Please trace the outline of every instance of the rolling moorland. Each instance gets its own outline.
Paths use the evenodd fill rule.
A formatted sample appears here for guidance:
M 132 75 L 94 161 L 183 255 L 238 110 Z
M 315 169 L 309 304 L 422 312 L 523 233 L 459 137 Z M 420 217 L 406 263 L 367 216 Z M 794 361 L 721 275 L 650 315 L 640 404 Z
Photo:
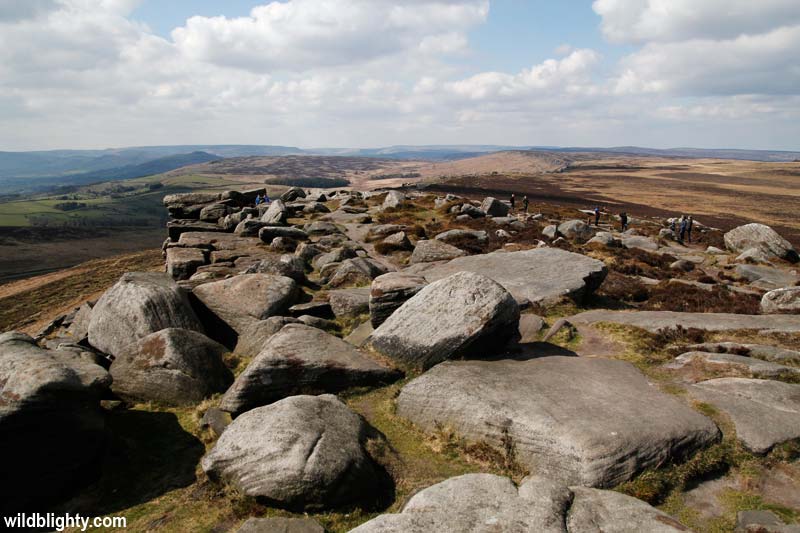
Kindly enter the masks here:
M 434 191 L 451 191 L 477 198 L 490 194 L 504 198 L 513 193 L 522 198 L 584 208 L 599 205 L 610 211 L 667 217 L 680 213 L 692 214 L 721 229 L 728 229 L 747 220 L 759 220 L 774 226 L 795 244 L 800 244 L 800 227 L 794 214 L 798 211 L 800 163 L 624 155 L 611 151 L 598 152 L 513 150 L 475 155 L 475 148 L 444 147 L 434 152 L 433 160 L 405 159 L 409 153 L 423 154 L 419 147 L 400 147 L 396 150 L 375 151 L 370 158 L 336 155 L 263 155 L 214 159 L 149 176 L 71 186 L 56 193 L 18 193 L 0 198 L 0 246 L 5 252 L 0 259 L 0 282 L 71 266 L 90 259 L 158 247 L 167 217 L 160 204 L 164 195 L 192 190 L 216 190 L 257 187 L 269 183 L 269 191 L 278 192 L 289 185 L 345 187 L 368 190 L 392 187 L 424 187 Z M 295 149 L 280 147 L 215 147 L 222 154 L 290 152 Z M 110 173 L 126 172 L 131 166 L 121 166 Z M 93 179 L 102 179 L 102 172 L 91 171 Z M 774 153 L 765 153 L 761 159 L 777 158 Z M 151 156 L 170 157 L 157 150 Z M 152 168 L 147 162 L 138 168 Z M 785 159 L 795 154 L 782 153 Z

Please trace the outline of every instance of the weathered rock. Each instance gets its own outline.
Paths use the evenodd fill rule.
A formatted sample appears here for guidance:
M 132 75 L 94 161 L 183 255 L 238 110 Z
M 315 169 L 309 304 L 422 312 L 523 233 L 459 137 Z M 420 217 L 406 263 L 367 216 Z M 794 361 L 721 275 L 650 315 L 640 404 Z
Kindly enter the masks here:
M 747 373 L 754 377 L 763 378 L 774 378 L 794 376 L 800 376 L 800 369 L 772 362 L 765 361 L 755 358 L 733 354 L 696 351 L 692 351 L 680 355 L 665 366 L 665 368 L 680 369 L 697 362 L 703 366 L 721 369 L 729 368 Z
M 369 312 L 370 294 L 370 288 L 352 288 L 330 291 L 328 294 L 330 306 L 334 314 L 338 318 L 345 318 L 358 316 Z
M 789 332 L 800 332 L 800 316 L 790 315 L 748 315 L 725 313 L 691 313 L 664 311 L 638 311 L 634 312 L 603 310 L 592 310 L 570 317 L 570 321 L 577 325 L 582 324 L 593 324 L 601 322 L 606 322 L 637 327 L 652 332 L 657 332 L 661 329 L 691 328 L 709 331 L 762 330 Z
M 770 290 L 787 287 L 794 285 L 799 279 L 797 275 L 774 267 L 745 264 L 746 265 L 736 265 L 734 272 L 739 276 L 751 282 L 751 285 L 765 290 Z
M 571 220 L 559 224 L 557 230 L 558 234 L 569 240 L 580 242 L 585 242 L 592 238 L 594 232 L 590 226 L 581 220 Z
M 101 392 L 107 390 L 109 380 L 103 368 L 95 366 L 90 371 L 88 363 L 70 360 L 36 346 L 31 337 L 15 332 L 0 334 L 0 448 L 2 454 L 0 462 L 4 478 L 13 483 L 13 488 L 4 489 L 0 510 L 8 515 L 22 511 L 39 509 L 51 498 L 87 480 L 104 442 L 104 418 L 98 404 Z M 97 378 L 101 372 L 106 378 L 101 386 Z
M 724 239 L 727 249 L 736 252 L 742 252 L 748 249 L 755 248 L 759 249 L 771 257 L 783 259 L 796 263 L 800 258 L 790 243 L 771 228 L 762 224 L 751 223 L 736 228 L 724 234 Z
M 329 213 L 332 211 L 324 203 L 318 202 L 308 202 L 302 207 L 302 212 L 306 214 L 317 213 Z
M 558 229 L 556 225 L 549 225 L 542 229 L 542 235 L 546 238 L 551 240 L 555 239 L 558 233 Z
M 375 239 L 385 237 L 394 233 L 404 231 L 408 228 L 404 225 L 396 224 L 378 224 L 380 225 L 375 225 L 370 228 L 368 234 L 368 238 Z
M 348 259 L 355 258 L 356 254 L 354 249 L 350 247 L 340 247 L 334 249 L 329 252 L 320 254 L 315 257 L 313 261 L 313 264 L 316 269 L 320 270 L 328 264 L 340 263 Z
M 213 432 L 214 435 L 218 436 L 222 434 L 231 421 L 230 415 L 227 413 L 215 407 L 211 407 L 205 411 L 201 419 L 200 424 L 200 429 L 208 429 Z
M 795 524 L 791 525 L 786 524 L 777 516 L 773 512 L 765 510 L 748 510 L 746 511 L 739 511 L 737 514 L 736 528 L 733 533 L 800 533 L 800 525 Z
M 254 246 L 258 242 L 252 239 L 226 233 L 202 232 L 192 232 L 182 234 L 178 241 L 178 246 L 189 248 L 198 248 L 213 251 L 238 250 Z
M 628 236 L 624 235 L 621 239 L 622 245 L 626 248 L 633 248 L 653 252 L 657 251 L 659 247 L 657 243 L 648 237 L 640 236 Z
M 258 232 L 258 236 L 263 242 L 270 243 L 274 238 L 279 237 L 289 238 L 300 241 L 308 240 L 308 234 L 299 228 L 291 227 L 268 226 L 266 227 L 262 227 Z
M 315 328 L 327 331 L 330 331 L 338 329 L 338 325 L 334 322 L 330 320 L 316 316 L 308 315 L 301 315 L 296 319 L 302 324 Z
M 261 321 L 254 322 L 247 326 L 240 332 L 235 349 L 235 353 L 250 357 L 254 357 L 260 353 L 269 339 L 286 325 L 300 323 L 296 318 L 279 316 L 274 316 Z
M 292 202 L 300 198 L 306 198 L 306 193 L 302 188 L 298 187 L 292 187 L 281 195 L 280 198 L 283 202 Z
M 383 439 L 366 422 L 332 395 L 316 396 L 293 396 L 270 405 L 254 409 L 238 417 L 223 433 L 213 448 L 202 460 L 201 465 L 210 477 L 223 480 L 239 489 L 246 496 L 261 498 L 274 505 L 295 508 L 328 508 L 355 503 L 383 492 L 386 475 L 372 460 L 365 449 L 368 439 Z
M 435 236 L 435 239 L 447 243 L 455 242 L 457 243 L 464 240 L 473 240 L 479 243 L 486 243 L 489 237 L 485 231 L 475 230 L 468 230 L 454 229 L 446 231 Z
M 614 237 L 612 233 L 606 232 L 601 231 L 596 233 L 592 238 L 587 241 L 587 244 L 595 244 L 606 247 L 617 248 L 622 246 L 622 242 Z
M 409 299 L 419 292 L 427 283 L 425 279 L 421 277 L 400 272 L 394 272 L 379 276 L 372 282 L 368 304 L 370 315 L 370 320 L 373 328 L 377 328 L 397 309 Z
M 740 254 L 735 258 L 735 262 L 761 264 L 770 264 L 772 257 L 768 252 L 760 248 L 749 248 Z
M 744 355 L 768 361 L 779 362 L 787 362 L 800 363 L 800 351 L 790 350 L 778 347 L 766 345 L 729 342 L 712 342 L 692 345 L 686 347 L 688 350 L 721 353 L 728 353 L 740 355 Z
M 232 374 L 223 363 L 222 356 L 229 350 L 199 332 L 183 329 L 169 328 L 151 334 L 126 347 L 112 363 L 110 371 L 113 378 L 112 390 L 121 398 L 131 401 L 151 401 L 167 405 L 184 405 L 196 403 L 215 393 L 225 391 L 233 380 Z
M 252 218 L 248 218 L 239 223 L 234 230 L 234 234 L 243 237 L 258 237 L 261 229 L 269 226 L 269 224 L 258 219 Z
M 93 302 L 84 302 L 77 310 L 70 325 L 67 330 L 67 334 L 75 340 L 79 342 L 88 337 L 88 330 L 92 311 L 94 304 Z
M 260 220 L 265 223 L 279 225 L 285 223 L 289 215 L 288 209 L 282 200 L 276 198 L 269 206 L 265 213 L 261 216 Z
M 509 211 L 509 206 L 493 197 L 486 197 L 483 201 L 480 208 L 486 215 L 494 217 L 504 217 L 508 215 Z
M 356 257 L 358 258 L 348 259 L 342 262 L 328 282 L 328 286 L 334 288 L 338 287 L 367 285 L 371 283 L 373 279 L 380 275 L 387 273 L 387 268 L 382 264 L 371 259 Z
M 202 208 L 199 215 L 199 220 L 206 222 L 215 222 L 231 213 L 232 209 L 228 204 L 216 203 L 214 204 L 208 205 Z
M 466 253 L 458 248 L 440 240 L 433 239 L 431 240 L 421 240 L 417 242 L 410 259 L 411 264 L 449 260 L 467 255 Z
M 397 400 L 398 413 L 430 432 L 437 424 L 452 428 L 459 435 L 473 442 L 483 441 L 501 451 L 509 441 L 514 444 L 518 462 L 539 475 L 573 484 L 598 487 L 614 486 L 666 460 L 681 459 L 719 439 L 718 428 L 709 420 L 673 397 L 660 392 L 631 364 L 616 360 L 553 356 L 523 361 L 447 361 L 430 370 L 404 387 Z
M 398 208 L 405 199 L 405 195 L 399 191 L 392 190 L 388 192 L 386 197 L 382 205 L 382 209 L 391 208 Z
M 342 233 L 338 226 L 330 222 L 318 221 L 314 221 L 304 226 L 304 231 L 309 235 L 325 235 Z
M 570 487 L 574 498 L 566 520 L 567 531 L 571 533 L 624 532 L 682 533 L 690 531 L 676 519 L 635 498 L 617 492 L 581 487 Z
M 268 404 L 292 395 L 313 392 L 336 392 L 355 386 L 366 386 L 392 382 L 400 376 L 398 372 L 379 363 L 357 350 L 354 346 L 322 330 L 299 324 L 288 324 L 267 341 L 258 355 L 248 366 L 224 395 L 220 408 L 236 415 L 262 405 Z
M 224 232 L 225 230 L 216 224 L 191 220 L 174 220 L 167 223 L 168 234 L 170 241 L 177 242 L 181 235 L 185 233 L 196 232 Z
M 202 332 L 203 328 L 189 303 L 186 293 L 165 274 L 157 273 L 125 273 L 117 283 L 104 293 L 93 309 L 88 330 L 88 336 L 90 344 L 103 352 L 116 356 L 129 344 L 157 331 L 168 328 L 181 328 Z
M 521 314 L 519 326 L 520 343 L 529 343 L 536 342 L 542 329 L 544 328 L 545 324 L 544 320 L 535 314 Z
M 297 247 L 295 251 L 295 255 L 306 263 L 310 263 L 316 257 L 324 252 L 324 250 L 318 246 L 314 244 L 306 243 L 300 243 Z
M 235 533 L 324 533 L 324 529 L 314 520 L 310 518 L 293 518 L 279 517 L 257 518 L 250 517 Z
M 467 474 L 449 479 L 420 491 L 411 498 L 400 513 L 381 515 L 354 529 L 351 533 L 426 533 L 434 531 L 468 533 L 507 532 L 532 532 L 541 533 L 646 531 L 657 533 L 673 533 L 687 531 L 679 522 L 642 501 L 619 493 L 609 491 L 571 487 L 536 476 L 528 476 L 518 487 L 508 478 L 490 474 Z
M 406 364 L 426 368 L 452 357 L 462 356 L 480 349 L 488 343 L 498 347 L 518 334 L 519 307 L 510 294 L 499 284 L 484 276 L 470 272 L 460 272 L 431 284 L 421 290 L 393 313 L 371 336 L 371 345 L 382 353 Z
M 244 272 L 245 274 L 262 273 L 288 277 L 300 283 L 306 281 L 305 268 L 305 263 L 299 258 L 293 255 L 286 255 L 275 256 L 263 259 L 252 265 Z
M 471 218 L 482 218 L 486 216 L 486 213 L 481 209 L 469 203 L 466 203 L 461 206 L 460 210 L 461 216 L 465 216 Z
M 252 323 L 280 314 L 293 303 L 297 295 L 297 285 L 291 278 L 266 274 L 242 274 L 228 279 L 202 284 L 194 290 L 195 296 L 213 313 L 240 335 Z
M 726 414 L 735 426 L 736 434 L 746 448 L 755 453 L 764 454 L 776 445 L 789 440 L 800 438 L 800 385 L 768 380 L 737 378 L 720 378 L 701 382 L 689 387 L 688 392 L 692 398 L 712 405 Z
M 173 247 L 166 250 L 166 264 L 167 272 L 173 279 L 178 280 L 188 279 L 194 274 L 198 267 L 206 263 L 204 252 L 197 248 L 187 248 Z
M 407 268 L 406 272 L 423 276 L 429 281 L 434 281 L 460 271 L 476 272 L 495 280 L 508 290 L 520 304 L 544 302 L 553 302 L 565 297 L 579 300 L 590 294 L 601 285 L 607 274 L 607 269 L 602 262 L 583 255 L 554 248 L 538 248 L 538 249 L 514 252 L 499 252 L 458 258 L 444 264 L 436 265 L 417 264 Z
M 761 302 L 761 312 L 767 314 L 785 313 L 796 314 L 800 314 L 800 286 L 790 287 L 773 290 L 763 295 Z
M 405 232 L 397 232 L 386 237 L 383 241 L 384 244 L 391 246 L 396 249 L 401 250 L 409 250 L 413 249 L 413 245 L 408 238 Z

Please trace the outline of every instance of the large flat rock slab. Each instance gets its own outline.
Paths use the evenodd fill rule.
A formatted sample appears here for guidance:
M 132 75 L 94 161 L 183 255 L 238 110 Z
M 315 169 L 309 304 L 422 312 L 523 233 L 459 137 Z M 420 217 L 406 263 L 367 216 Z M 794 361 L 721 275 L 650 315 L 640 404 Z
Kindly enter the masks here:
M 736 354 L 696 351 L 691 351 L 680 355 L 664 367 L 670 369 L 682 369 L 694 366 L 706 367 L 718 371 L 732 370 L 740 376 L 742 372 L 753 377 L 766 378 L 795 377 L 800 376 L 800 368 L 792 367 L 751 357 Z
M 467 271 L 484 275 L 494 280 L 507 289 L 520 304 L 556 301 L 563 297 L 579 299 L 597 289 L 606 277 L 607 269 L 602 262 L 583 255 L 554 248 L 541 248 L 516 252 L 500 252 L 457 258 L 445 263 L 422 263 L 410 266 L 405 272 L 421 275 L 430 282 L 438 280 L 458 272 Z
M 527 478 L 518 487 L 508 478 L 490 474 L 467 474 L 449 479 L 420 491 L 411 498 L 400 513 L 381 515 L 354 529 L 352 533 L 414 533 L 445 532 L 449 533 L 528 532 L 544 533 L 645 531 L 659 533 L 671 533 L 688 530 L 672 517 L 635 498 L 610 491 L 567 486 L 536 476 Z
M 593 324 L 605 322 L 636 327 L 652 332 L 656 332 L 661 329 L 673 329 L 678 327 L 699 329 L 709 331 L 764 330 L 780 332 L 800 332 L 800 315 L 748 315 L 724 313 L 694 313 L 663 311 L 626 311 L 592 310 L 570 317 L 569 321 L 575 324 Z
M 736 434 L 746 448 L 755 453 L 767 453 L 773 446 L 789 440 L 800 438 L 800 385 L 767 380 L 740 378 L 719 378 L 698 383 L 688 389 L 689 394 L 695 399 L 712 405 L 727 414 L 735 425 Z
M 397 412 L 428 431 L 442 424 L 472 442 L 483 441 L 501 450 L 510 438 L 515 447 L 518 461 L 537 475 L 571 484 L 594 487 L 611 487 L 631 478 L 641 471 L 670 459 L 680 459 L 716 441 L 720 435 L 714 423 L 675 398 L 660 392 L 632 365 L 623 361 L 555 356 L 523 361 L 447 361 L 430 370 L 404 387 L 397 400 Z

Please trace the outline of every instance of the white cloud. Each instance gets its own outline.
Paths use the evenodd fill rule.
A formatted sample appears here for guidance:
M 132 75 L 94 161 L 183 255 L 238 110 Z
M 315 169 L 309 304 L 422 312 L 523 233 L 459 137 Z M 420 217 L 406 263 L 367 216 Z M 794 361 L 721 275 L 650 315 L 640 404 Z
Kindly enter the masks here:
M 594 2 L 608 37 L 634 44 L 634 51 L 615 65 L 605 61 L 596 50 L 560 46 L 551 58 L 517 71 L 474 70 L 469 63 L 481 52 L 470 49 L 470 31 L 487 20 L 489 4 L 487 0 L 290 0 L 263 4 L 244 18 L 192 17 L 165 39 L 129 18 L 136 0 L 66 0 L 10 3 L 0 2 L 0 149 L 191 143 L 245 143 L 366 146 L 417 143 L 580 144 L 692 144 L 746 142 L 735 126 L 746 124 L 753 145 L 767 137 L 776 144 L 797 138 L 800 79 L 794 52 L 800 48 L 800 23 L 794 23 L 786 2 L 764 0 L 764 15 L 753 15 L 748 1 L 728 0 L 723 24 L 697 25 L 710 17 L 705 3 L 604 0 Z
M 384 0 L 293 0 L 287 3 L 274 2 L 254 8 L 248 17 L 231 18 L 221 17 L 191 17 L 184 26 L 173 30 L 172 36 L 179 50 L 189 58 L 226 66 L 233 66 L 259 72 L 281 69 L 295 71 L 352 64 L 408 52 L 419 51 L 423 53 L 451 53 L 466 48 L 466 31 L 485 20 L 488 13 L 488 0 L 391 2 Z
M 781 26 L 800 23 L 800 3 L 796 0 L 594 0 L 593 10 L 602 17 L 602 30 L 608 39 L 615 42 L 637 43 L 677 41 L 696 39 L 732 39 L 741 35 L 766 32 Z

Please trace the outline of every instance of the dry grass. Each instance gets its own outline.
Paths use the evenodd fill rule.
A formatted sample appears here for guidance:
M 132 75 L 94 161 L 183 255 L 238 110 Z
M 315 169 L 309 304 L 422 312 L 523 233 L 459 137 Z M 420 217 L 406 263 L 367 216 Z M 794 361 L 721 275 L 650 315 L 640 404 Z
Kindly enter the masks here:
M 116 282 L 123 273 L 134 271 L 154 271 L 163 270 L 164 264 L 160 249 L 113 257 L 108 259 L 94 260 L 63 271 L 54 277 L 42 276 L 43 283 L 37 283 L 39 278 L 31 278 L 17 283 L 24 284 L 24 288 L 0 299 L 0 332 L 17 329 L 31 334 L 48 322 L 78 306 L 84 301 L 95 298 Z

